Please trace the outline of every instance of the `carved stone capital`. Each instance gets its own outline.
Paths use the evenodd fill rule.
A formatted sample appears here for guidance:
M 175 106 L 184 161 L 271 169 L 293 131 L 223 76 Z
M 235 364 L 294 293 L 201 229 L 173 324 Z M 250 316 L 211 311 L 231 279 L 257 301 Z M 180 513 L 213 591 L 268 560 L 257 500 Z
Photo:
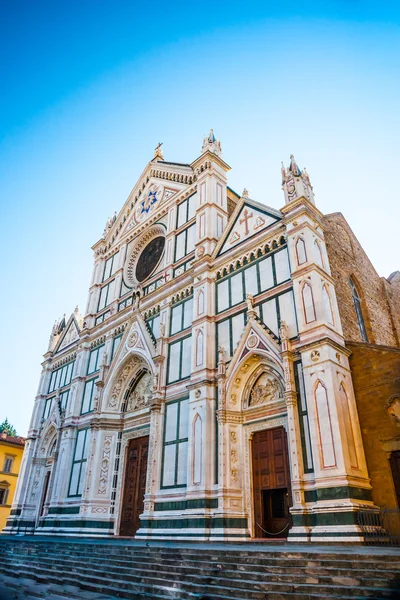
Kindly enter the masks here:
M 297 399 L 297 395 L 295 391 L 286 391 L 284 394 L 284 396 L 285 402 L 287 406 L 291 406 L 296 407 L 298 402 Z
M 162 398 L 158 396 L 153 396 L 149 403 L 149 406 L 150 412 L 159 412 L 161 411 L 162 403 Z
M 243 416 L 242 414 L 235 411 L 232 411 L 224 409 L 220 409 L 216 412 L 217 416 L 218 423 L 225 423 L 242 424 L 243 422 Z

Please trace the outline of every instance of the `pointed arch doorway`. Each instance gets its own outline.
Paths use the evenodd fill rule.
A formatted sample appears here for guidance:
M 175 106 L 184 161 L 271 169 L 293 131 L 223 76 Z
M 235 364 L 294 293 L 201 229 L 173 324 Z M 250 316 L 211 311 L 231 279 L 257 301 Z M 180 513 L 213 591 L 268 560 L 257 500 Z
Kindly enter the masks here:
M 255 433 L 252 439 L 252 459 L 255 533 L 255 538 L 286 538 L 291 524 L 291 516 L 288 510 L 292 504 L 287 438 L 285 430 L 283 426 L 260 431 Z
M 123 492 L 122 497 L 119 535 L 134 537 L 140 526 L 140 517 L 144 509 L 144 497 L 146 489 L 146 485 L 149 439 L 149 435 L 130 439 L 126 448 Z M 153 382 L 151 373 L 146 368 L 141 368 L 132 380 L 126 391 L 122 405 L 122 411 L 123 415 L 133 416 L 135 412 L 147 408 L 151 399 Z
M 119 535 L 124 536 L 134 536 L 140 525 L 140 516 L 143 512 L 144 508 L 144 497 L 146 486 L 146 481 L 148 454 L 149 436 L 130 439 L 126 454 L 126 460 L 124 489 L 122 501 L 120 527 Z

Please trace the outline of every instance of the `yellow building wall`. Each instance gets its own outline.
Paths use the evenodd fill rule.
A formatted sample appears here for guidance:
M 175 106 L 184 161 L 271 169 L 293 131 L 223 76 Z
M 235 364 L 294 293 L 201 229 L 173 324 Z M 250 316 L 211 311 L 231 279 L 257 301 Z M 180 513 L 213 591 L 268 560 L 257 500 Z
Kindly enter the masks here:
M 5 527 L 7 517 L 9 516 L 15 492 L 17 480 L 21 464 L 24 446 L 20 444 L 16 444 L 2 439 L 0 433 L 0 488 L 4 487 L 5 482 L 9 484 L 6 505 L 0 505 L 0 531 Z M 6 457 L 14 457 L 10 473 L 4 472 Z

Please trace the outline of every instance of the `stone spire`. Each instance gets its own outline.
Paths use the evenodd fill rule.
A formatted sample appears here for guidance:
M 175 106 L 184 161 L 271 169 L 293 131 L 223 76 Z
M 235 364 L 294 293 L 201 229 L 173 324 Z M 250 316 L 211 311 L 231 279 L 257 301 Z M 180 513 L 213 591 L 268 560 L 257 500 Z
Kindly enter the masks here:
M 208 136 L 204 136 L 202 148 L 202 154 L 203 154 L 208 150 L 218 156 L 222 156 L 222 151 L 220 142 L 221 141 L 216 139 L 214 134 L 213 129 L 210 129 L 210 132 Z
M 282 161 L 281 166 L 282 186 L 285 196 L 285 205 L 289 204 L 297 198 L 304 197 L 313 204 L 315 204 L 314 199 L 313 187 L 312 187 L 309 176 L 305 168 L 301 171 L 297 164 L 293 154 L 290 157 L 290 166 L 286 169 Z
M 301 171 L 298 166 L 296 162 L 293 154 L 290 155 L 290 160 L 289 171 L 295 176 L 299 176 L 301 175 Z

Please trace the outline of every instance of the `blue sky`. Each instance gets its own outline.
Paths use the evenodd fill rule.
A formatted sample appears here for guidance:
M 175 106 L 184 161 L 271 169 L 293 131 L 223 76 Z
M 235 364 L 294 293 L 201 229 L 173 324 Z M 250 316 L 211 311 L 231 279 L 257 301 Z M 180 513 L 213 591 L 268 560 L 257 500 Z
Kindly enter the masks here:
M 190 162 L 199 154 L 203 135 L 212 127 L 221 140 L 225 160 L 232 166 L 229 184 L 240 193 L 245 186 L 253 198 L 279 209 L 284 204 L 280 184 L 280 162 L 294 153 L 300 166 L 306 166 L 316 193 L 316 203 L 323 213 L 342 211 L 380 274 L 385 277 L 400 267 L 398 232 L 400 201 L 397 181 L 400 129 L 400 10 L 394 2 L 337 1 L 292 3 L 250 2 L 217 2 L 207 5 L 187 2 L 161 3 L 83 1 L 13 2 L 0 0 L 0 51 L 1 55 L 0 134 L 1 263 L 4 283 L 1 301 L 0 421 L 7 415 L 21 434 L 26 434 L 40 373 L 40 365 L 54 320 L 78 304 L 84 312 L 92 265 L 91 245 L 99 239 L 108 216 L 121 207 L 160 140 L 167 160 Z

